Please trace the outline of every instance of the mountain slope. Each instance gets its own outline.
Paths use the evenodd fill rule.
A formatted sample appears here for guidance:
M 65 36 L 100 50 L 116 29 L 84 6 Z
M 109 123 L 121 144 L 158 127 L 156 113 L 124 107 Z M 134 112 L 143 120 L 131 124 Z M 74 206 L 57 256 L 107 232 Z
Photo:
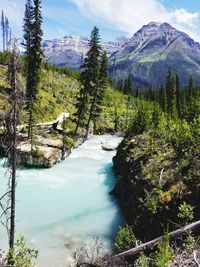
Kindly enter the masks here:
M 53 63 L 61 67 L 70 67 L 76 70 L 80 68 L 81 63 L 87 52 L 89 47 L 88 45 L 89 41 L 89 39 L 84 37 L 72 36 L 66 36 L 62 39 L 48 40 L 43 43 L 43 48 L 46 59 L 51 63 Z M 121 48 L 128 39 L 125 37 L 119 37 L 114 41 L 106 42 L 102 44 L 103 49 L 107 52 L 108 56 L 117 51 Z
M 110 74 L 114 80 L 125 80 L 129 74 L 130 75 L 135 85 L 141 88 L 147 88 L 151 86 L 158 87 L 165 83 L 167 70 L 171 68 L 174 73 L 180 76 L 181 83 L 182 87 L 186 85 L 190 76 L 192 76 L 197 83 L 200 84 L 200 44 L 196 42 L 183 32 L 177 30 L 167 23 L 160 23 L 152 22 L 147 25 L 143 26 L 139 31 L 134 34 L 132 38 L 120 37 L 113 41 L 107 42 L 102 44 L 102 48 L 106 51 L 110 59 Z M 65 36 L 65 38 L 46 41 L 43 44 L 43 48 L 46 59 L 50 62 L 62 67 L 70 67 L 76 70 L 80 68 L 81 63 L 87 52 L 89 47 L 88 45 L 89 39 L 84 37 L 72 36 Z
M 195 42 L 186 34 L 177 30 L 167 23 L 158 23 L 152 22 L 147 25 L 143 26 L 120 50 L 111 55 L 110 62 L 115 61 L 115 64 L 111 66 L 111 73 L 112 77 L 119 80 L 124 79 L 130 74 L 135 84 L 145 88 L 146 87 L 153 86 L 157 87 L 165 83 L 167 69 L 171 67 L 174 73 L 178 74 L 181 78 L 182 85 L 186 85 L 190 76 L 193 76 L 196 82 L 200 83 L 200 44 Z

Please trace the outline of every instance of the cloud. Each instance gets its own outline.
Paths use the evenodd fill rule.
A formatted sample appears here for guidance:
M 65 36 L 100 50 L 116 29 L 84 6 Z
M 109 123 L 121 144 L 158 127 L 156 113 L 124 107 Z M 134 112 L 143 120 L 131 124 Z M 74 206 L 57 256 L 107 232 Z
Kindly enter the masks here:
M 18 27 L 22 25 L 22 24 L 24 13 L 25 0 L 0 0 L 1 4 L 0 8 L 4 11 L 5 16 L 7 16 L 9 20 L 13 27 Z
M 174 11 L 173 11 L 171 16 L 173 21 L 173 18 L 177 24 L 178 23 L 188 25 L 191 27 L 195 27 L 198 22 L 200 17 L 200 13 L 194 12 L 196 13 L 190 13 L 185 10 L 186 9 L 180 8 L 182 9 L 178 9 Z
M 145 24 L 149 23 L 150 21 L 167 22 L 191 35 L 191 36 L 197 38 L 200 42 L 200 35 L 197 34 L 196 26 L 200 21 L 200 13 L 191 13 L 182 8 L 173 10 L 168 10 L 160 0 L 105 0 L 71 0 L 78 8 L 84 15 L 94 20 L 103 21 L 109 25 L 109 26 L 114 27 L 132 35 L 136 31 Z

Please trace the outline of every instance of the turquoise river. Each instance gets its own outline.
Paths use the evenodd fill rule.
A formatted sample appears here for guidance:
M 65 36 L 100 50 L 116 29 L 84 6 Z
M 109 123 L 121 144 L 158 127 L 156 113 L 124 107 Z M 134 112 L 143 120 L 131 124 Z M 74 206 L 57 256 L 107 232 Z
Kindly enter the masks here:
M 103 136 L 93 136 L 77 149 L 75 149 L 67 159 L 50 169 L 19 169 L 17 181 L 16 212 L 16 235 L 23 233 L 31 246 L 39 250 L 39 256 L 36 263 L 40 267 L 67 267 L 72 260 L 72 253 L 85 242 L 94 236 L 99 236 L 104 243 L 106 249 L 109 250 L 115 234 L 122 220 L 116 202 L 109 194 L 113 187 L 115 182 L 112 166 L 112 158 L 116 152 L 106 152 L 101 149 L 101 142 L 107 142 L 116 146 L 122 139 L 118 137 L 105 135 Z M 5 190 L 8 178 L 5 174 L 6 168 L 3 167 L 3 159 L 0 168 L 0 194 L 2 195 Z M 7 249 L 7 237 L 5 229 L 0 224 L 0 248 Z

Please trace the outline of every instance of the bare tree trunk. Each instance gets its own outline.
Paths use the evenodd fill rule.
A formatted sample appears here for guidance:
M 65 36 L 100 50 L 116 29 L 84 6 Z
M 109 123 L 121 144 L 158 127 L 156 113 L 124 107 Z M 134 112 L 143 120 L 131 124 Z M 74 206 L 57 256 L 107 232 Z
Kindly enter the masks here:
M 75 135 L 77 134 L 80 122 L 80 115 L 78 118 L 78 121 L 76 122 Z
M 32 133 L 31 134 L 32 131 L 32 107 L 29 106 L 29 115 L 28 130 L 28 137 L 30 140 Z
M 11 86 L 13 93 L 13 115 L 11 115 L 11 144 L 11 196 L 11 205 L 10 221 L 9 242 L 9 246 L 12 251 L 14 247 L 15 231 L 15 199 L 16 179 L 16 153 L 17 125 L 17 96 L 16 75 L 17 68 L 16 63 L 16 55 L 15 48 L 16 50 L 15 43 L 14 44 L 12 56 L 10 70 L 10 74 Z
M 142 244 L 137 247 L 131 249 L 116 255 L 115 255 L 109 259 L 110 261 L 115 260 L 119 258 L 126 259 L 130 258 L 134 258 L 138 256 L 141 252 L 148 252 L 148 253 L 154 250 L 155 246 L 159 245 L 157 244 L 163 241 L 164 237 L 165 236 L 161 236 L 157 238 L 146 243 Z M 173 231 L 168 234 L 170 238 L 176 239 L 176 238 L 180 237 L 185 236 L 191 233 L 196 233 L 200 232 L 200 221 L 197 221 L 197 222 L 190 224 L 184 227 L 177 230 Z
M 114 125 L 114 131 L 117 132 L 118 132 L 118 113 L 117 106 L 115 106 L 115 112 Z
M 16 145 L 17 135 L 17 122 L 16 124 L 17 118 L 17 112 L 16 97 L 16 93 L 15 91 L 14 98 L 14 105 L 13 124 L 13 134 L 12 139 L 13 143 L 12 150 L 12 163 L 11 161 L 12 166 L 11 185 L 11 209 L 10 226 L 10 230 L 9 246 L 12 251 L 14 247 L 15 233 L 15 205 L 16 181 L 16 172 L 17 166 L 16 151 L 17 143 Z M 16 88 L 15 89 L 16 91 Z

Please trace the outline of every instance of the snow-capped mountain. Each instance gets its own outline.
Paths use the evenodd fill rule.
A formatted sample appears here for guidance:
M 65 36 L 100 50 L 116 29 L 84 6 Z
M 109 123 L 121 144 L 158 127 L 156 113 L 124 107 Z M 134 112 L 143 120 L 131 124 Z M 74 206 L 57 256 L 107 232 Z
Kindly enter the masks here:
M 135 84 L 145 88 L 151 86 L 157 87 L 165 83 L 167 70 L 171 68 L 174 73 L 180 76 L 182 85 L 186 85 L 190 76 L 192 76 L 200 85 L 200 44 L 196 42 L 183 32 L 177 30 L 167 23 L 150 22 L 149 24 L 145 25 L 137 32 L 131 38 L 121 37 L 109 42 L 102 44 L 102 48 L 106 51 L 110 59 L 110 75 L 116 80 L 124 80 L 129 74 L 131 77 Z M 76 70 L 80 68 L 81 62 L 88 50 L 88 38 L 75 36 L 65 36 L 64 38 L 56 40 L 44 41 L 43 46 L 44 52 L 46 57 L 49 62 L 54 63 L 59 66 L 68 66 Z
M 70 67 L 74 69 L 79 69 L 81 64 L 82 59 L 83 59 L 87 52 L 89 47 L 88 45 L 89 41 L 89 39 L 85 37 L 73 36 L 66 36 L 61 39 L 49 40 L 48 40 L 43 43 L 43 48 L 46 59 L 50 62 L 55 64 L 59 66 L 66 66 Z M 114 41 L 106 42 L 102 44 L 102 48 L 107 52 L 108 56 L 117 51 L 124 45 L 128 39 L 125 37 L 122 37 L 118 38 Z
M 111 75 L 120 80 L 130 75 L 135 83 L 141 86 L 146 87 L 153 86 L 157 87 L 165 83 L 167 70 L 171 68 L 174 73 L 179 75 L 181 79 L 182 85 L 186 85 L 190 76 L 193 76 L 196 82 L 200 83 L 200 44 L 196 42 L 183 32 L 177 30 L 167 23 L 158 23 L 152 22 L 144 26 L 137 32 L 134 35 L 122 48 L 111 55 L 110 62 L 115 61 L 115 65 L 111 65 Z

